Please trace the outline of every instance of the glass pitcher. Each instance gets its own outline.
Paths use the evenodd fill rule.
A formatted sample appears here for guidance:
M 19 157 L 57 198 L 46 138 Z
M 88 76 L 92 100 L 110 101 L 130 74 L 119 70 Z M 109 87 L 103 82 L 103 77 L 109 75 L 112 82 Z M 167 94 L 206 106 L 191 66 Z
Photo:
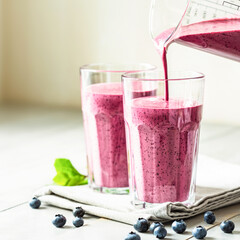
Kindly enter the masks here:
M 150 30 L 151 36 L 157 49 L 167 49 L 170 44 L 174 42 L 204 51 L 233 60 L 240 61 L 240 0 L 187 0 L 152 0 L 150 15 Z

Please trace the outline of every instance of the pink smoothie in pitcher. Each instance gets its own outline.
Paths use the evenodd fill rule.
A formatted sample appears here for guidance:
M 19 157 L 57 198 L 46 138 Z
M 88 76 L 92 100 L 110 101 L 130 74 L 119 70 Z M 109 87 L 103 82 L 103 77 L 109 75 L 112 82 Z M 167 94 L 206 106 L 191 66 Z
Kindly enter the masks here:
M 132 112 L 131 147 L 134 153 L 134 171 L 137 195 L 139 200 L 151 203 L 159 203 L 169 201 L 175 202 L 178 201 L 186 201 L 189 197 L 190 187 L 192 179 L 192 173 L 194 165 L 193 160 L 198 152 L 198 142 L 200 127 L 200 123 L 202 116 L 202 106 L 188 102 L 178 101 L 170 99 L 166 103 L 165 99 L 158 97 L 146 97 L 132 100 L 131 110 Z
M 160 34 L 155 40 L 158 50 L 161 56 L 166 79 L 168 78 L 167 57 L 167 50 L 170 45 L 174 42 L 190 47 L 227 58 L 237 61 L 240 61 L 240 18 L 223 18 L 221 19 L 217 19 L 206 21 L 204 21 L 179 27 L 175 33 L 173 28 L 165 31 Z M 165 98 L 167 101 L 169 96 L 168 89 L 168 83 L 166 80 L 165 87 Z
M 209 21 L 205 21 L 197 23 L 182 27 L 181 31 L 174 41 L 181 44 L 201 50 L 231 59 L 233 60 L 240 61 L 240 18 L 232 19 L 217 19 Z
M 100 187 L 115 188 L 128 187 L 128 169 L 126 147 L 125 130 L 123 112 L 123 95 L 121 82 L 114 83 L 101 83 L 88 86 L 84 94 L 83 101 L 84 122 L 87 148 L 89 175 L 96 185 Z M 141 96 L 152 95 L 151 90 L 146 92 L 136 92 L 137 96 Z

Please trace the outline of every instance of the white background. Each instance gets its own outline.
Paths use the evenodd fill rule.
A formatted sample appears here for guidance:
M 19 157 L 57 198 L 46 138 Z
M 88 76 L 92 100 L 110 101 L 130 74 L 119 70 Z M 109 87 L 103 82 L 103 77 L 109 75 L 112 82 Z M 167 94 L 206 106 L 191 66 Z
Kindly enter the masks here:
M 9 102 L 47 105 L 65 107 L 75 107 L 80 108 L 80 86 L 78 72 L 80 66 L 87 63 L 102 62 L 148 62 L 153 64 L 160 65 L 160 58 L 155 50 L 148 32 L 148 20 L 150 0 L 24 0 L 0 0 L 0 82 L 0 96 L 2 102 Z M 170 48 L 169 55 L 172 68 L 182 68 L 200 71 L 206 74 L 206 85 L 204 115 L 204 120 L 210 122 L 230 123 L 240 125 L 240 63 L 217 57 L 181 46 L 174 45 Z

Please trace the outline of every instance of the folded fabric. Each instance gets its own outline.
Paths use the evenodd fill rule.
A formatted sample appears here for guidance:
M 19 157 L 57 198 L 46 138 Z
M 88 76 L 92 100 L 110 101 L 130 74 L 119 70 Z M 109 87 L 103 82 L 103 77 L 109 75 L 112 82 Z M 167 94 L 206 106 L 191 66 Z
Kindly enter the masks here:
M 82 206 L 86 211 L 89 214 L 110 219 L 121 222 L 130 224 L 134 224 L 137 219 L 141 217 L 152 220 L 167 221 L 175 219 L 191 217 L 211 209 L 212 210 L 240 202 L 240 187 L 226 191 L 221 191 L 220 189 L 204 188 L 197 188 L 197 195 L 198 199 L 192 206 L 186 206 L 181 203 L 164 203 L 152 208 L 142 209 L 136 209 L 132 206 L 130 196 L 126 195 L 115 195 L 105 194 L 93 191 L 86 186 L 67 187 L 57 186 L 49 186 L 38 191 L 35 195 L 43 202 L 50 205 L 71 210 L 78 206 Z
M 48 186 L 41 189 L 35 193 L 35 196 L 39 197 L 44 203 L 58 207 L 71 210 L 78 206 L 82 206 L 88 214 L 106 218 L 129 224 L 134 224 L 138 218 L 142 217 L 150 220 L 167 221 L 182 218 L 192 217 L 208 210 L 212 210 L 234 204 L 240 202 L 240 185 L 239 176 L 240 166 L 238 165 L 224 163 L 217 160 L 206 157 L 201 157 L 201 162 L 198 169 L 199 174 L 197 182 L 204 186 L 196 188 L 196 200 L 194 204 L 187 206 L 181 203 L 173 203 L 169 202 L 160 204 L 154 207 L 143 209 L 136 209 L 131 203 L 131 197 L 128 195 L 121 195 L 105 194 L 94 191 L 87 186 L 64 187 L 62 186 Z M 220 167 L 223 163 L 224 168 Z M 232 181 L 226 181 L 230 179 Z

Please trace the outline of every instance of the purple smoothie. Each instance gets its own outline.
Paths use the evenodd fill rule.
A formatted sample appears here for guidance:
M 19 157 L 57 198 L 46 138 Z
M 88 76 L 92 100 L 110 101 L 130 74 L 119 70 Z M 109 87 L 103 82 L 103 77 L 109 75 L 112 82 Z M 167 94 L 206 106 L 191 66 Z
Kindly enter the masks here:
M 123 100 L 121 83 L 102 83 L 100 84 L 96 84 L 89 86 L 86 90 L 83 108 L 84 118 L 84 125 L 85 125 L 89 167 L 89 171 L 96 185 L 102 187 L 114 188 L 123 187 L 128 187 L 128 172 L 126 148 L 125 134 L 123 114 Z
M 134 170 L 134 182 L 139 200 L 150 203 L 158 203 L 172 201 L 172 202 L 181 201 L 186 201 L 189 197 L 190 188 L 192 179 L 192 174 L 198 150 L 198 142 L 200 127 L 200 123 L 202 116 L 202 105 L 169 99 L 167 102 L 163 99 L 159 97 L 147 97 L 143 98 L 133 99 L 131 110 L 132 112 L 131 140 L 131 147 L 134 154 L 134 162 L 133 166 Z
M 236 18 L 234 19 L 217 19 L 209 21 L 205 21 L 198 23 L 193 24 L 183 27 L 180 32 L 174 40 L 175 41 L 181 44 L 188 46 L 211 53 L 228 58 L 233 60 L 240 61 L 240 18 Z
M 120 82 L 114 83 L 101 83 L 88 86 L 84 93 L 83 104 L 84 124 L 86 140 L 88 160 L 89 176 L 97 186 L 102 187 L 113 188 L 128 187 L 128 170 L 126 146 L 125 130 L 123 112 L 123 101 L 122 86 Z M 136 97 L 153 95 L 153 91 L 146 91 L 144 92 L 139 90 L 131 94 Z
M 240 61 L 240 18 L 223 18 L 221 19 L 217 19 L 195 23 L 184 26 L 179 27 L 174 33 L 174 28 L 168 29 L 161 33 L 155 40 L 159 53 L 161 57 L 165 75 L 165 79 L 168 79 L 167 48 L 174 42 L 190 47 L 237 61 Z M 165 81 L 165 100 L 168 101 L 169 96 L 169 92 L 168 81 Z

